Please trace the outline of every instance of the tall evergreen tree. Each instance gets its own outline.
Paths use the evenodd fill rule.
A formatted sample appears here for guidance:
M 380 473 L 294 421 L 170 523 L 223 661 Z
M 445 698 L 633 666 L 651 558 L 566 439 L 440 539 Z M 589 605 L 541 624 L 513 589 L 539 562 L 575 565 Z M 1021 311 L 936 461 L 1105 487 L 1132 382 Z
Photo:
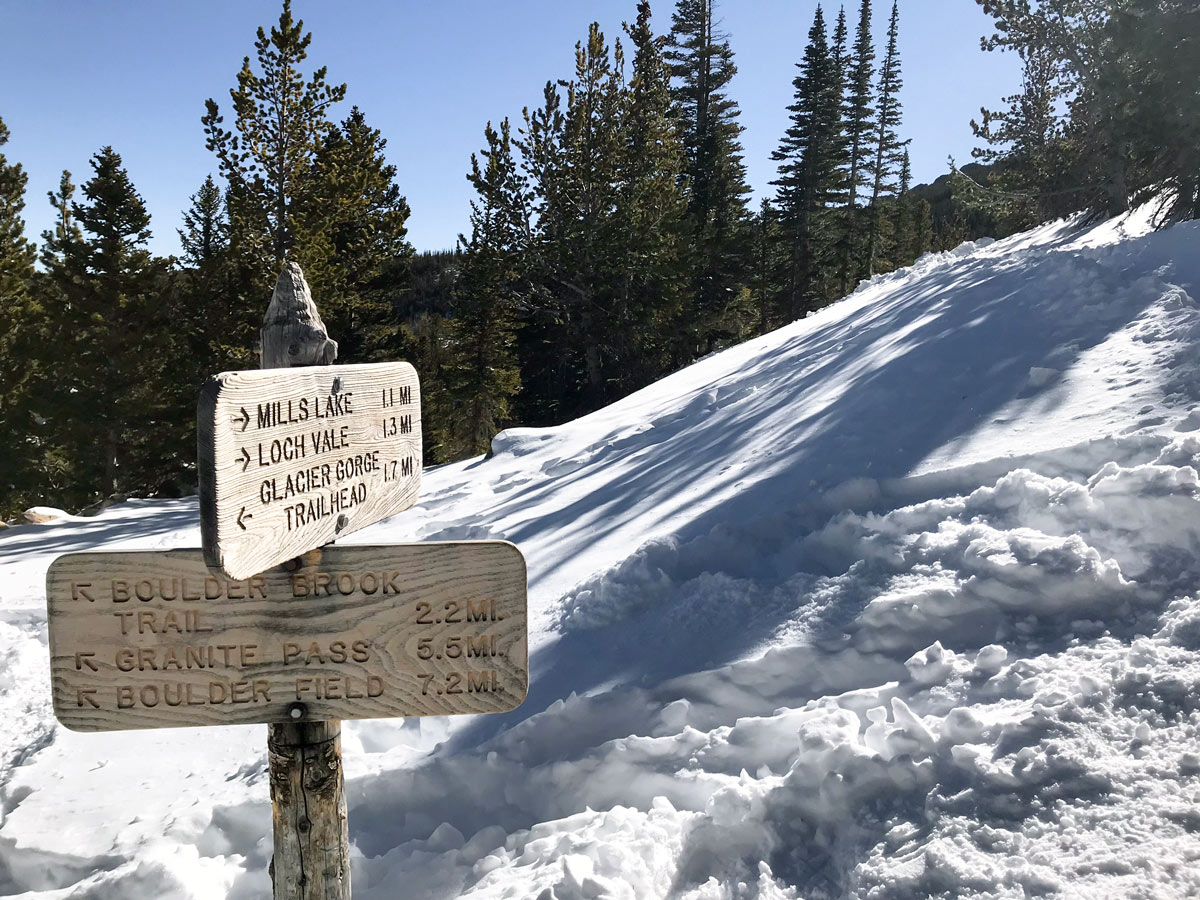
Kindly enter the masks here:
M 184 228 L 178 230 L 182 250 L 181 261 L 198 270 L 205 270 L 221 264 L 224 254 L 228 247 L 229 229 L 222 192 L 209 173 L 196 193 L 191 196 L 191 205 L 183 214 Z
M 1056 180 L 1040 184 L 1039 202 L 1057 212 L 1066 196 L 1071 207 L 1115 216 L 1127 210 L 1130 204 L 1156 194 L 1166 202 L 1165 222 L 1200 214 L 1200 125 L 1200 53 L 1195 35 L 1200 31 L 1200 10 L 1192 0 L 1112 0 L 1103 4 L 1078 0 L 977 0 L 996 25 L 996 32 L 982 42 L 985 50 L 1012 49 L 1022 54 L 1028 76 L 1031 64 L 1049 63 L 1044 93 L 1055 94 L 1054 112 L 1065 106 L 1067 121 L 1048 147 L 1055 152 L 1046 168 Z M 1019 134 L 1038 134 L 1044 105 L 1009 104 L 1008 111 L 991 115 L 1000 124 L 992 134 L 1002 146 L 1005 127 Z M 1021 167 L 1023 154 L 1020 147 L 1014 147 L 1011 162 Z M 983 138 L 989 123 L 985 113 Z
M 190 424 L 194 398 L 171 372 L 174 338 L 162 299 L 166 289 L 166 264 L 149 253 L 150 218 L 116 151 L 106 146 L 91 159 L 93 175 L 82 188 L 84 203 L 70 201 L 69 180 L 64 174 L 64 189 L 57 199 L 70 205 L 70 224 L 47 234 L 45 260 L 55 308 L 53 337 L 63 356 L 53 383 L 53 406 L 44 412 L 72 469 L 66 496 L 76 505 L 115 492 L 157 489 L 191 460 Z
M 914 206 L 914 219 L 910 255 L 914 260 L 932 249 L 934 241 L 932 215 L 932 207 L 928 199 L 922 197 Z
M 1058 64 L 1045 47 L 1022 47 L 1017 50 L 1023 61 L 1022 91 L 1003 99 L 1008 109 L 994 111 L 982 108 L 980 122 L 971 121 L 974 134 L 991 146 L 973 150 L 973 157 L 994 165 L 990 180 L 996 188 L 988 198 L 997 216 L 1008 225 L 1007 230 L 1016 231 L 1074 209 L 1079 196 L 1070 184 L 1076 177 L 1066 131 L 1060 122 L 1056 107 L 1062 98 L 1062 90 L 1057 81 Z
M 885 239 L 882 199 L 895 194 L 896 184 L 891 179 L 899 162 L 905 143 L 900 141 L 898 131 L 901 118 L 900 90 L 902 86 L 898 45 L 898 0 L 893 0 L 888 32 L 888 41 L 878 82 L 874 155 L 871 165 L 872 186 L 870 224 L 868 234 L 867 277 L 875 274 L 883 243 Z
M 445 372 L 445 411 L 438 432 L 441 453 L 450 460 L 488 451 L 492 437 L 511 419 L 511 401 L 521 385 L 516 350 L 521 256 L 517 251 L 526 229 L 522 214 L 525 186 L 514 158 L 509 123 L 505 118 L 498 133 L 489 123 L 484 133 L 488 148 L 482 152 L 484 164 L 473 153 L 468 178 L 478 195 L 471 203 L 471 237 L 459 239 L 463 252 L 462 275 L 456 285 L 449 343 L 453 350 Z
M 761 202 L 759 211 L 754 220 L 754 236 L 750 287 L 751 299 L 758 314 L 758 320 L 756 330 L 758 334 L 766 333 L 773 325 L 777 324 L 774 305 L 779 275 L 778 257 L 780 244 L 779 216 L 769 199 L 764 197 Z
M 184 228 L 177 229 L 181 241 L 180 276 L 175 283 L 173 297 L 175 330 L 187 345 L 186 361 L 194 370 L 193 382 L 198 386 L 209 376 L 232 368 L 242 352 L 233 352 L 234 342 L 244 335 L 232 333 L 236 322 L 235 296 L 229 269 L 229 229 L 223 194 L 210 173 L 191 198 L 191 204 L 183 215 Z
M 42 452 L 34 428 L 34 412 L 29 403 L 31 383 L 38 377 L 41 353 L 37 352 L 36 336 L 41 326 L 41 312 L 30 290 L 34 275 L 35 248 L 24 238 L 24 221 L 22 217 L 27 176 L 20 164 L 10 163 L 0 151 L 0 381 L 5 387 L 0 393 L 0 432 L 9 436 L 9 446 L 0 465 L 0 517 L 5 517 L 36 495 L 39 481 L 39 463 Z M 8 142 L 10 131 L 0 119 L 0 149 Z
M 38 258 L 44 268 L 50 269 L 56 258 L 66 253 L 73 245 L 82 240 L 82 235 L 74 217 L 74 199 L 76 187 L 71 180 L 71 173 L 65 169 L 60 175 L 59 190 L 48 192 L 48 198 L 56 216 L 53 230 L 44 231 L 42 237 L 44 242 Z
M 893 239 L 892 260 L 895 267 L 905 266 L 916 258 L 912 251 L 914 209 L 909 192 L 911 185 L 911 166 L 908 152 L 906 148 L 902 155 L 898 178 L 898 192 L 893 202 L 892 217 L 892 233 Z
M 685 168 L 681 178 L 686 187 L 691 249 L 689 293 L 693 304 L 689 334 L 692 346 L 680 361 L 690 361 L 691 353 L 708 351 L 731 339 L 727 324 L 732 314 L 736 318 L 746 282 L 750 246 L 749 217 L 746 206 L 750 189 L 746 181 L 738 106 L 726 91 L 737 70 L 728 38 L 714 28 L 714 0 L 678 0 L 665 55 L 673 80 L 673 108 L 685 154 Z
M 349 363 L 395 357 L 400 341 L 393 303 L 406 280 L 413 249 L 407 240 L 408 205 L 396 182 L 396 166 L 387 163 L 384 153 L 387 143 L 378 130 L 370 127 L 358 107 L 353 107 L 348 117 L 325 136 L 301 185 L 296 202 L 301 245 L 295 249 L 297 257 L 308 265 L 305 271 L 331 333 L 339 336 L 339 358 Z
M 780 307 L 789 320 L 819 305 L 823 297 L 822 279 L 829 276 L 832 246 L 832 223 L 827 213 L 827 204 L 838 196 L 842 155 L 840 96 L 836 60 L 830 50 L 823 11 L 818 4 L 798 76 L 793 79 L 794 99 L 789 108 L 790 124 L 772 158 L 779 163 L 776 204 L 780 212 L 781 238 L 786 245 L 787 267 L 783 281 Z
M 518 338 L 522 390 L 518 398 L 520 419 L 527 424 L 554 424 L 566 420 L 578 393 L 577 358 L 570 337 L 572 324 L 559 251 L 571 232 L 573 218 L 568 185 L 560 175 L 565 169 L 565 117 L 558 83 L 549 80 L 544 86 L 542 105 L 532 110 L 525 108 L 521 139 L 512 141 L 520 153 L 522 170 L 528 182 L 529 232 L 523 245 L 529 272 L 529 296 Z
M 258 73 L 246 56 L 237 77 L 237 87 L 230 90 L 237 133 L 222 128 L 223 117 L 215 100 L 206 100 L 206 113 L 202 119 L 209 149 L 217 155 L 221 173 L 228 181 L 231 224 L 236 243 L 245 243 L 247 251 L 265 251 L 275 271 L 296 242 L 295 203 L 299 189 L 330 126 L 326 110 L 344 98 L 347 86 L 326 83 L 327 68 L 317 68 L 306 81 L 299 67 L 306 60 L 312 35 L 304 32 L 304 22 L 292 18 L 290 0 L 284 0 L 277 28 L 273 27 L 268 35 L 260 26 L 255 43 Z
M 856 279 L 861 272 L 858 235 L 864 224 L 858 211 L 858 199 L 870 190 L 868 157 L 874 113 L 873 101 L 874 47 L 871 32 L 871 0 L 861 0 L 854 45 L 848 60 L 844 109 L 848 162 L 847 195 L 837 247 L 839 294 L 847 294 L 852 279 Z
M 527 335 L 535 341 L 548 341 L 559 358 L 550 363 L 549 402 L 555 416 L 571 415 L 602 405 L 610 396 L 609 380 L 615 367 L 614 270 L 621 238 L 614 213 L 620 201 L 620 176 L 626 138 L 623 126 L 626 98 L 622 81 L 623 51 L 618 40 L 611 51 L 597 23 L 591 23 L 587 39 L 576 46 L 575 78 L 560 85 L 566 89 L 565 106 L 560 113 L 558 93 L 548 86 L 545 107 L 527 118 L 527 136 L 521 147 L 527 163 L 540 234 L 537 248 L 540 316 Z
M 673 348 L 669 338 L 681 315 L 681 295 L 684 280 L 682 227 L 686 211 L 686 199 L 678 177 L 684 166 L 682 143 L 671 116 L 670 78 L 663 52 L 665 40 L 652 34 L 650 3 L 640 0 L 635 25 L 625 27 L 634 50 L 623 123 L 625 139 L 618 176 L 621 187 L 616 209 L 617 252 L 620 256 L 614 300 L 614 342 L 619 365 L 618 387 L 622 393 L 643 386 L 668 371 Z
M 830 45 L 830 50 L 833 67 L 833 80 L 830 88 L 831 100 L 835 105 L 838 121 L 834 129 L 832 153 L 837 167 L 837 176 L 831 180 L 826 202 L 830 205 L 845 205 L 848 201 L 848 193 L 850 150 L 846 126 L 844 96 L 846 92 L 850 58 L 847 48 L 848 33 L 844 7 L 840 7 Z

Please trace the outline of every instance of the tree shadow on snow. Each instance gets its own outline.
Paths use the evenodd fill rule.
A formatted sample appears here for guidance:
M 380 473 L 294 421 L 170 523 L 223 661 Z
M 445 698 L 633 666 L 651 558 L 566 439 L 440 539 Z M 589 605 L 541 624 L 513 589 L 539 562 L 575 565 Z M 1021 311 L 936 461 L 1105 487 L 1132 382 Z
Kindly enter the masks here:
M 837 510 L 813 502 L 853 479 L 902 479 L 933 453 L 987 423 L 1008 403 L 1053 405 L 1062 391 L 1056 379 L 1030 378 L 1032 368 L 1066 371 L 1084 354 L 1143 313 L 1162 293 L 1144 274 L 1170 265 L 1170 279 L 1197 296 L 1200 265 L 1181 265 L 1189 236 L 1167 231 L 1095 250 L 1044 250 L 962 260 L 891 289 L 886 299 L 791 337 L 771 353 L 760 353 L 738 371 L 695 390 L 684 411 L 662 416 L 647 429 L 603 443 L 579 470 L 516 493 L 478 516 L 481 522 L 511 505 L 553 504 L 553 496 L 584 480 L 597 487 L 558 508 L 497 535 L 517 544 L 554 533 L 569 546 L 604 540 L 639 505 L 687 488 L 699 466 L 718 466 L 731 457 L 746 463 L 715 481 L 724 497 L 675 532 L 678 545 L 715 540 L 723 531 L 751 529 L 757 545 L 744 558 L 716 553 L 674 563 L 663 585 L 648 582 L 642 604 L 612 625 L 565 632 L 531 659 L 531 693 L 520 709 L 506 715 L 481 717 L 456 733 L 452 747 L 460 750 L 487 739 L 572 693 L 587 695 L 620 684 L 636 684 L 726 664 L 762 642 L 797 605 L 767 594 L 756 615 L 722 618 L 720 596 L 697 611 L 686 597 L 669 596 L 682 583 L 702 594 L 708 576 L 748 575 L 747 587 L 775 587 L 794 572 L 763 571 L 774 548 L 800 531 L 818 528 Z M 858 610 L 833 608 L 824 614 L 831 626 L 842 627 Z M 800 438 L 781 442 L 771 428 L 785 416 Z M 544 577 L 570 561 L 537 563 Z M 613 414 L 637 396 L 615 404 Z

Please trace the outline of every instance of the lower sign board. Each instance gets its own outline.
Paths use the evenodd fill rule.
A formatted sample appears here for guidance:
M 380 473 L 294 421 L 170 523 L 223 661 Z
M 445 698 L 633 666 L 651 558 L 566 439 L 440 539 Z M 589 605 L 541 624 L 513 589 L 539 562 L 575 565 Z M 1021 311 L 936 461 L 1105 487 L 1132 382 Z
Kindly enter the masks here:
M 57 719 L 72 730 L 85 731 L 505 712 L 521 704 L 528 686 L 526 566 L 518 548 L 501 540 L 368 546 L 329 546 L 245 580 L 232 580 L 205 565 L 200 550 L 74 553 L 55 559 L 47 574 L 47 591 L 53 703 Z
M 208 564 L 242 580 L 412 506 L 419 492 L 422 450 L 419 383 L 414 368 L 404 361 L 346 366 L 322 366 L 223 373 L 209 380 L 201 392 L 196 411 L 202 542 Z

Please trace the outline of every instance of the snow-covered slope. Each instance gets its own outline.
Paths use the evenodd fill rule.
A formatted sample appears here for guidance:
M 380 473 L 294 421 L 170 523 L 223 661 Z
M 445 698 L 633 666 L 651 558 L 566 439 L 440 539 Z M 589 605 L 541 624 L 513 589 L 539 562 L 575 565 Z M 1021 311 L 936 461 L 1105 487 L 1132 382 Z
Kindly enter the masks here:
M 418 507 L 353 537 L 358 542 L 506 537 L 520 545 L 530 563 L 532 691 L 519 711 L 498 717 L 347 723 L 344 736 L 356 898 L 601 898 L 1186 897 L 1200 892 L 1200 304 L 1200 224 L 1152 234 L 1138 217 L 1081 231 L 1060 223 L 1000 242 L 966 246 L 873 281 L 821 313 L 694 365 L 608 408 L 557 429 L 508 431 L 494 441 L 495 456 L 429 471 Z M 78 735 L 55 726 L 49 707 L 42 580 L 50 559 L 73 549 L 196 546 L 196 502 L 128 502 L 98 516 L 0 533 L 0 885 L 0 896 L 250 898 L 268 893 L 269 819 L 263 727 Z

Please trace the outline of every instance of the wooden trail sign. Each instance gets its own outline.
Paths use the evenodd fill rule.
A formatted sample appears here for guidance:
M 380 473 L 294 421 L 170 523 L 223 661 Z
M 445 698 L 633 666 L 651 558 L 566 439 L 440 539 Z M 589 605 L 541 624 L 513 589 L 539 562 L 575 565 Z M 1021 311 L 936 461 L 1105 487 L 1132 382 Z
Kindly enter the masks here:
M 369 546 L 331 546 L 244 580 L 231 580 L 206 567 L 199 550 L 74 553 L 56 559 L 46 575 L 53 702 L 57 719 L 75 731 L 99 731 L 179 726 L 314 722 L 319 720 L 505 712 L 522 703 L 528 683 L 525 562 L 517 547 L 502 540 Z
M 224 373 L 210 380 L 199 395 L 197 432 L 202 542 L 206 561 L 234 579 L 244 579 L 410 507 L 418 496 L 421 474 L 422 445 L 419 384 L 415 370 L 406 362 L 347 366 L 319 366 Z

